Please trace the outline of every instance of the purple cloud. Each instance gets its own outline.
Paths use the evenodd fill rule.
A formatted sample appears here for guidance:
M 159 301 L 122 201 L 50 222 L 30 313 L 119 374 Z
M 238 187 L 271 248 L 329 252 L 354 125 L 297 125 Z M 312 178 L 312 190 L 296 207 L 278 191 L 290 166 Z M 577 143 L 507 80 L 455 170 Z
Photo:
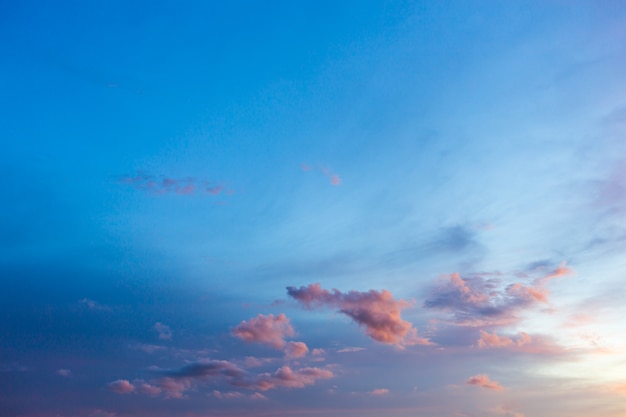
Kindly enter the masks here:
M 500 279 L 477 276 L 463 277 L 457 273 L 444 276 L 439 285 L 425 301 L 424 307 L 450 312 L 452 316 L 452 321 L 459 325 L 480 327 L 481 326 L 500 326 L 514 323 L 519 320 L 518 313 L 541 303 L 547 303 L 549 294 L 544 285 L 552 279 L 570 274 L 572 270 L 563 265 L 547 275 L 534 281 L 533 285 L 526 285 L 518 283 L 503 285 Z

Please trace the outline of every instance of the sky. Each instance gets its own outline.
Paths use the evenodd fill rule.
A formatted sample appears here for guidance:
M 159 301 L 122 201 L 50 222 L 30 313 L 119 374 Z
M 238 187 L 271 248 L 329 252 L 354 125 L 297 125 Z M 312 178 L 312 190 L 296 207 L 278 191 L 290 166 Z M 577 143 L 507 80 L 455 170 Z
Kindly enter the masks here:
M 626 8 L 622 1 L 324 1 L 6 1 L 0 1 L 0 178 L 0 417 L 532 417 L 623 417 L 626 413 L 626 257 Z

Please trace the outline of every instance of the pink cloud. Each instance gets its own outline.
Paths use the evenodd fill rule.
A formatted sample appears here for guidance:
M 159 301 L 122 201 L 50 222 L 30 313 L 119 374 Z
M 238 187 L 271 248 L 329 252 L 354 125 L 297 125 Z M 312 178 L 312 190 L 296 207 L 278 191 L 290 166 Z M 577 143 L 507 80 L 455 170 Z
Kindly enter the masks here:
M 184 399 L 184 394 L 191 386 L 191 380 L 186 378 L 179 378 L 163 377 L 158 382 L 159 387 L 167 398 L 180 399 Z
M 108 384 L 108 387 L 110 391 L 120 394 L 127 394 L 132 392 L 136 389 L 135 388 L 128 380 L 123 379 L 119 379 Z
M 479 374 L 481 375 L 476 375 L 469 378 L 466 383 L 470 385 L 479 386 L 486 389 L 495 390 L 501 390 L 504 388 L 498 383 L 500 382 L 490 380 L 486 374 Z
M 305 356 L 309 351 L 309 350 L 306 344 L 302 342 L 287 342 L 285 346 L 285 354 L 287 358 L 299 358 Z
M 547 275 L 543 277 L 536 280 L 536 285 L 540 286 L 544 285 L 549 281 L 553 279 L 562 277 L 574 274 L 575 272 L 573 269 L 567 266 L 565 260 L 561 264 Z
M 332 307 L 351 318 L 359 324 L 365 327 L 365 333 L 371 338 L 382 343 L 398 345 L 417 344 L 431 344 L 426 338 L 417 338 L 417 332 L 410 322 L 401 319 L 401 311 L 411 305 L 405 300 L 395 300 L 390 292 L 386 290 L 379 291 L 371 290 L 367 292 L 350 291 L 343 293 L 335 289 L 331 291 L 322 289 L 319 283 L 303 287 L 287 287 L 288 294 L 307 309 L 325 306 Z
M 495 332 L 491 334 L 485 331 L 481 330 L 480 332 L 481 336 L 477 343 L 479 348 L 496 348 L 516 346 L 520 347 L 529 343 L 533 340 L 527 333 L 521 332 L 519 337 L 515 339 L 505 336 L 498 336 Z
M 383 388 L 377 388 L 379 389 L 375 389 L 369 392 L 368 393 L 368 394 L 373 395 L 385 395 L 389 393 L 390 392 L 389 389 Z
M 299 388 L 314 384 L 319 379 L 326 379 L 333 378 L 334 374 L 330 371 L 325 369 L 310 367 L 303 368 L 295 371 L 286 365 L 277 370 L 274 374 L 267 373 L 260 375 L 254 386 L 260 390 L 264 391 L 278 387 Z
M 331 175 L 330 176 L 330 183 L 333 185 L 340 185 L 342 181 L 340 177 L 338 175 L 334 174 L 333 174 Z
M 262 343 L 281 350 L 285 345 L 285 337 L 294 335 L 294 330 L 285 314 L 281 314 L 277 316 L 270 314 L 266 316 L 259 314 L 258 316 L 247 321 L 243 321 L 233 329 L 232 334 L 237 337 L 247 342 Z

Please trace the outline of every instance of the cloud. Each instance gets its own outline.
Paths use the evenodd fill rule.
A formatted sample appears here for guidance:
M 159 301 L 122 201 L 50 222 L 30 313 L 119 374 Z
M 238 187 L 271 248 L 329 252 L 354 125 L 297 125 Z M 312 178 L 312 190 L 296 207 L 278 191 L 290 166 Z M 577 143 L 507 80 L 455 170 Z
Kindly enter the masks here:
M 329 168 L 321 166 L 317 169 L 328 178 L 331 185 L 336 186 L 341 184 L 342 180 L 339 175 L 332 172 Z M 315 169 L 310 165 L 302 163 L 299 167 L 304 171 L 310 172 Z
M 368 392 L 368 394 L 373 395 L 385 395 L 389 393 L 390 392 L 389 389 L 383 388 L 379 388 Z
M 521 332 L 519 337 L 515 339 L 505 336 L 498 336 L 495 332 L 491 334 L 485 331 L 481 330 L 480 333 L 480 338 L 477 343 L 479 348 L 496 348 L 516 346 L 520 347 L 529 343 L 533 340 L 526 332 Z
M 156 322 L 153 327 L 158 333 L 159 335 L 159 339 L 166 340 L 170 340 L 172 337 L 172 332 L 169 326 L 165 325 L 160 322 Z
M 467 384 L 481 387 L 486 389 L 495 390 L 502 390 L 503 388 L 499 382 L 490 380 L 486 374 L 479 374 L 481 375 L 476 375 L 469 378 L 466 382 Z
M 371 290 L 367 292 L 350 291 L 343 293 L 335 289 L 331 291 L 321 288 L 320 284 L 316 283 L 305 287 L 287 287 L 288 294 L 306 308 L 310 309 L 323 306 L 337 308 L 339 312 L 343 313 L 361 325 L 365 327 L 365 333 L 371 338 L 382 343 L 397 345 L 422 344 L 431 344 L 426 338 L 417 338 L 417 331 L 410 322 L 401 319 L 401 310 L 411 305 L 405 300 L 395 300 L 390 292 L 386 290 L 379 291 Z
M 440 284 L 424 302 L 424 307 L 450 312 L 453 320 L 457 325 L 474 326 L 489 326 L 510 324 L 519 320 L 518 313 L 534 306 L 539 303 L 548 303 L 548 291 L 544 286 L 550 279 L 571 274 L 572 270 L 563 265 L 544 277 L 537 279 L 531 286 L 518 283 L 505 285 L 500 278 L 487 278 L 477 275 L 462 278 L 457 272 L 442 277 Z
M 160 388 L 167 398 L 182 399 L 184 398 L 184 393 L 190 388 L 192 383 L 190 379 L 185 378 L 179 379 L 169 377 L 166 377 L 159 379 L 158 384 L 159 390 Z
M 343 348 L 337 351 L 339 353 L 348 353 L 361 351 L 366 350 L 365 348 L 361 347 L 345 347 L 347 348 Z
M 243 393 L 235 391 L 231 392 L 226 392 L 224 393 L 217 390 L 214 390 L 212 394 L 215 397 L 219 399 L 239 399 L 244 397 L 245 396 Z
M 59 369 L 56 371 L 56 375 L 57 374 L 64 377 L 68 377 L 71 375 L 71 371 L 68 369 Z
M 302 342 L 288 342 L 285 346 L 285 354 L 287 358 L 299 358 L 305 356 L 309 351 L 309 350 L 306 344 Z
M 213 184 L 207 180 L 198 179 L 193 177 L 177 178 L 158 176 L 143 174 L 139 174 L 132 176 L 122 176 L 119 181 L 136 189 L 156 194 L 167 194 L 188 195 L 201 194 L 220 195 L 224 190 L 224 186 Z M 226 194 L 232 194 L 232 190 L 227 190 Z
M 245 374 L 244 371 L 231 362 L 222 360 L 205 360 L 191 363 L 178 369 L 162 371 L 167 377 L 180 378 L 218 377 L 222 376 L 232 378 L 240 378 Z
M 134 383 L 135 387 L 138 392 L 152 396 L 156 396 L 162 392 L 162 389 L 159 387 L 146 382 L 141 380 L 135 380 Z
M 247 321 L 243 321 L 231 331 L 233 335 L 247 342 L 254 343 L 260 343 L 268 345 L 277 349 L 282 349 L 285 345 L 285 337 L 294 335 L 294 330 L 285 314 L 281 314 L 277 316 L 271 314 L 267 315 L 259 314 L 258 316 Z
M 134 344 L 129 346 L 131 349 L 140 350 L 146 353 L 151 354 L 155 352 L 164 351 L 168 350 L 168 347 L 164 346 L 149 344 L 137 343 L 139 344 Z
M 86 298 L 82 298 L 84 299 L 79 300 L 79 304 L 85 306 L 90 309 L 96 311 L 111 311 L 110 307 L 100 304 L 97 302 L 93 300 Z
M 127 380 L 123 379 L 119 379 L 108 384 L 109 391 L 111 391 L 120 394 L 127 394 L 133 392 L 135 389 L 134 385 Z
M 228 400 L 229 399 L 234 399 L 241 400 L 239 399 L 262 400 L 267 400 L 267 397 L 257 392 L 249 395 L 246 395 L 242 393 L 237 391 L 225 392 L 221 392 L 217 390 L 213 390 L 212 394 L 215 398 Z
M 289 366 L 283 366 L 273 374 L 266 373 L 259 376 L 257 380 L 254 382 L 253 386 L 262 391 L 264 391 L 278 387 L 299 388 L 314 384 L 319 379 L 326 379 L 333 378 L 334 374 L 330 370 L 313 367 L 308 367 L 293 371 Z
M 163 395 L 167 398 L 184 399 L 186 392 L 199 384 L 211 382 L 217 380 L 237 388 L 265 391 L 279 387 L 294 388 L 302 388 L 314 384 L 317 380 L 333 378 L 334 374 L 328 369 L 309 367 L 294 369 L 288 366 L 283 366 L 273 373 L 249 374 L 230 362 L 224 361 L 211 360 L 191 363 L 181 368 L 170 370 L 157 370 L 162 376 L 151 381 L 147 382 L 136 378 L 132 383 L 124 379 L 117 380 L 108 384 L 110 390 L 119 394 L 140 393 L 152 396 Z M 232 393 L 223 393 L 219 391 L 213 391 L 213 395 L 223 399 L 237 398 L 240 394 Z M 259 393 L 247 397 L 251 399 L 266 399 Z

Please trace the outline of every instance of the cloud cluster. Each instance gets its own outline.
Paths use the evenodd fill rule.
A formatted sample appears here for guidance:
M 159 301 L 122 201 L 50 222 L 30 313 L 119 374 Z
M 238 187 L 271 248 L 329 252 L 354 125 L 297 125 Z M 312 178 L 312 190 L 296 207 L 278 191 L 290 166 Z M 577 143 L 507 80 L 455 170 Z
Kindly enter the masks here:
M 466 382 L 467 384 L 481 387 L 486 389 L 493 390 L 502 390 L 503 388 L 499 382 L 488 379 L 490 378 L 485 374 L 479 374 L 481 375 L 476 375 L 469 378 Z
M 294 336 L 295 332 L 285 314 L 280 314 L 277 316 L 260 314 L 248 321 L 243 321 L 232 330 L 233 335 L 249 343 L 261 343 L 272 347 L 284 351 L 286 357 L 290 359 L 303 357 L 310 351 L 304 342 L 285 341 L 285 338 Z
M 172 193 L 180 195 L 192 195 L 197 193 L 213 195 L 218 195 L 225 191 L 224 185 L 214 184 L 209 181 L 199 179 L 192 177 L 181 178 L 161 177 L 152 175 L 140 174 L 133 176 L 124 176 L 120 178 L 121 182 L 131 186 L 139 190 L 147 191 L 156 194 L 167 194 Z M 232 190 L 227 190 L 226 193 L 232 193 Z
M 314 384 L 319 379 L 328 379 L 335 376 L 330 370 L 314 367 L 307 367 L 294 371 L 288 366 L 283 366 L 272 374 L 266 373 L 261 375 L 253 382 L 253 386 L 258 389 L 264 391 L 278 387 L 299 388 Z
M 426 308 L 436 309 L 451 313 L 453 322 L 459 325 L 480 327 L 481 326 L 500 326 L 514 323 L 519 320 L 519 313 L 534 306 L 539 303 L 547 303 L 549 294 L 545 284 L 554 278 L 564 276 L 573 272 L 563 264 L 547 275 L 536 280 L 530 285 L 515 283 L 505 285 L 497 278 L 488 278 L 480 276 L 462 277 L 457 272 L 444 277 L 440 284 L 424 302 Z
M 109 390 L 118 394 L 140 393 L 152 396 L 162 395 L 168 398 L 185 399 L 185 393 L 197 384 L 212 381 L 220 382 L 238 388 L 259 391 L 265 391 L 280 387 L 295 388 L 301 388 L 314 384 L 317 380 L 334 378 L 333 372 L 327 369 L 312 367 L 307 367 L 296 369 L 286 366 L 281 367 L 273 373 L 250 374 L 231 362 L 215 360 L 207 360 L 190 363 L 178 369 L 164 370 L 159 370 L 160 377 L 147 382 L 138 378 L 132 382 L 124 379 L 117 380 L 108 384 Z M 239 394 L 220 394 L 223 398 L 233 398 Z M 260 394 L 253 397 L 259 399 L 265 398 Z
M 400 312 L 411 304 L 403 300 L 395 300 L 390 292 L 386 290 L 379 291 L 371 290 L 367 292 L 351 291 L 344 293 L 334 289 L 330 291 L 322 288 L 319 283 L 297 288 L 293 287 L 287 287 L 288 295 L 308 309 L 320 307 L 331 307 L 346 315 L 365 328 L 365 333 L 373 339 L 382 343 L 397 345 L 422 344 L 430 344 L 426 338 L 417 338 L 417 331 L 410 322 L 403 320 Z

